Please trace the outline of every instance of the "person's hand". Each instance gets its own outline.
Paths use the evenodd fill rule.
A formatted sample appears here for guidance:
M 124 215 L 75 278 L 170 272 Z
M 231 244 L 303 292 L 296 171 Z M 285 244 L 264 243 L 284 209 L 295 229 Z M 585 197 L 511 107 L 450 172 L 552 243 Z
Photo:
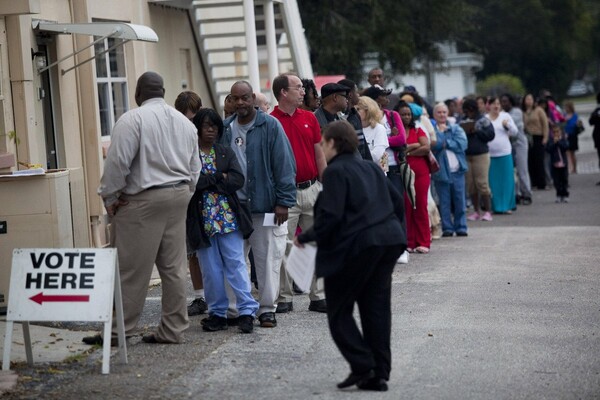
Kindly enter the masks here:
M 116 213 L 119 207 L 129 204 L 129 202 L 121 199 L 119 198 L 118 200 L 111 204 L 107 206 L 105 206 L 105 208 L 109 216 L 114 216 Z
M 543 139 L 542 141 L 542 145 L 546 145 L 548 141 L 547 137 L 546 139 Z
M 228 175 L 228 174 L 224 172 L 222 173 L 223 179 L 224 180 L 226 180 Z
M 394 126 L 391 130 L 391 136 L 395 136 L 399 134 L 399 132 L 398 128 Z
M 504 119 L 502 122 L 502 124 L 504 128 L 504 129 L 508 130 L 509 129 L 508 120 L 509 119 Z
M 298 247 L 300 248 L 304 248 L 304 244 L 300 242 L 297 236 L 294 239 L 293 244 Z
M 274 221 L 277 225 L 281 225 L 288 220 L 288 208 L 286 207 L 277 205 L 274 210 L 275 214 L 275 221 Z

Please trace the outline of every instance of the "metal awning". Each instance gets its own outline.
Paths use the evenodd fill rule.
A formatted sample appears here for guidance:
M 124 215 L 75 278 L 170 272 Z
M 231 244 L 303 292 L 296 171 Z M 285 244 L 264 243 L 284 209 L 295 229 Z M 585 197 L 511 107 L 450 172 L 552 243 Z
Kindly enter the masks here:
M 56 34 L 80 34 L 100 37 L 91 43 L 83 48 L 56 61 L 42 68 L 38 69 L 38 73 L 42 73 L 61 62 L 108 38 L 122 39 L 111 47 L 96 55 L 65 70 L 62 70 L 62 75 L 71 70 L 79 66 L 92 60 L 96 57 L 112 50 L 132 40 L 139 41 L 154 42 L 158 42 L 158 36 L 152 29 L 146 26 L 127 23 L 112 22 L 72 23 L 57 23 L 49 21 L 33 20 L 32 27 L 35 31 L 48 32 Z

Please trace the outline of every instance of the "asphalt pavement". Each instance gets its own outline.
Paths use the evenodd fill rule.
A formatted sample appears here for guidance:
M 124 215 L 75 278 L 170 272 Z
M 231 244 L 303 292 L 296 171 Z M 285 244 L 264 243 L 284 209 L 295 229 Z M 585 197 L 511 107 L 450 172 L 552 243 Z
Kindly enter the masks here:
M 255 328 L 254 334 L 242 335 L 235 328 L 215 333 L 202 332 L 199 317 L 193 317 L 182 345 L 149 345 L 134 337 L 128 341 L 129 363 L 124 366 L 113 351 L 110 376 L 100 375 L 101 350 L 95 348 L 68 362 L 39 362 L 32 368 L 21 362 L 12 365 L 19 379 L 15 389 L 3 395 L 9 398 L 88 399 L 122 398 L 135 399 L 193 398 L 208 399 L 256 398 L 267 399 L 402 399 L 600 399 L 600 194 L 598 162 L 589 127 L 580 137 L 579 174 L 570 175 L 570 203 L 556 205 L 554 190 L 535 191 L 532 205 L 519 207 L 513 215 L 495 215 L 492 222 L 469 222 L 469 237 L 436 239 L 428 255 L 411 255 L 408 265 L 397 265 L 393 278 L 392 372 L 387 393 L 372 393 L 337 389 L 334 385 L 348 374 L 348 367 L 333 344 L 328 331 L 325 315 L 308 311 L 307 294 L 294 298 L 294 312 L 277 315 L 279 325 L 274 329 Z M 160 311 L 160 288 L 159 284 L 150 290 L 140 326 L 142 332 L 151 330 L 157 323 Z M 69 330 L 74 336 L 83 333 Z

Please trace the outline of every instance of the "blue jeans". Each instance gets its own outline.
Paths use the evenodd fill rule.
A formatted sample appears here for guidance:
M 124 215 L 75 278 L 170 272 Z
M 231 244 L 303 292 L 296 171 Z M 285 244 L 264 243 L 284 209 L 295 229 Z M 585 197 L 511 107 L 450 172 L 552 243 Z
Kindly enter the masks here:
M 438 195 L 442 222 L 442 228 L 443 232 L 467 232 L 466 208 L 465 201 L 465 178 L 464 173 L 450 173 L 450 183 L 440 182 L 435 181 L 436 190 Z M 455 211 L 452 213 L 452 208 Z
M 229 303 L 225 287 L 225 278 L 231 287 L 235 295 L 237 308 L 240 315 L 248 315 L 255 316 L 259 304 L 252 296 L 249 276 L 244 255 L 244 242 L 241 232 L 236 231 L 225 234 L 216 234 L 210 238 L 210 247 L 199 249 L 196 254 L 201 264 L 205 296 L 210 314 L 226 318 Z

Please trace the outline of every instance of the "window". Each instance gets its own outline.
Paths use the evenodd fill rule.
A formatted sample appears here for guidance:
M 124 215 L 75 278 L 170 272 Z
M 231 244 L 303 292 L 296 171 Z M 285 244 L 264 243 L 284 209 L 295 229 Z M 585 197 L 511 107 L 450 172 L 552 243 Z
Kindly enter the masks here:
M 129 109 L 128 100 L 128 93 L 124 50 L 123 46 L 119 46 L 106 53 L 97 56 L 95 60 L 96 64 L 100 121 L 101 125 L 101 136 L 104 138 L 109 138 L 113 126 L 117 119 Z M 115 45 L 120 39 L 108 38 L 95 44 L 95 52 L 98 54 Z

